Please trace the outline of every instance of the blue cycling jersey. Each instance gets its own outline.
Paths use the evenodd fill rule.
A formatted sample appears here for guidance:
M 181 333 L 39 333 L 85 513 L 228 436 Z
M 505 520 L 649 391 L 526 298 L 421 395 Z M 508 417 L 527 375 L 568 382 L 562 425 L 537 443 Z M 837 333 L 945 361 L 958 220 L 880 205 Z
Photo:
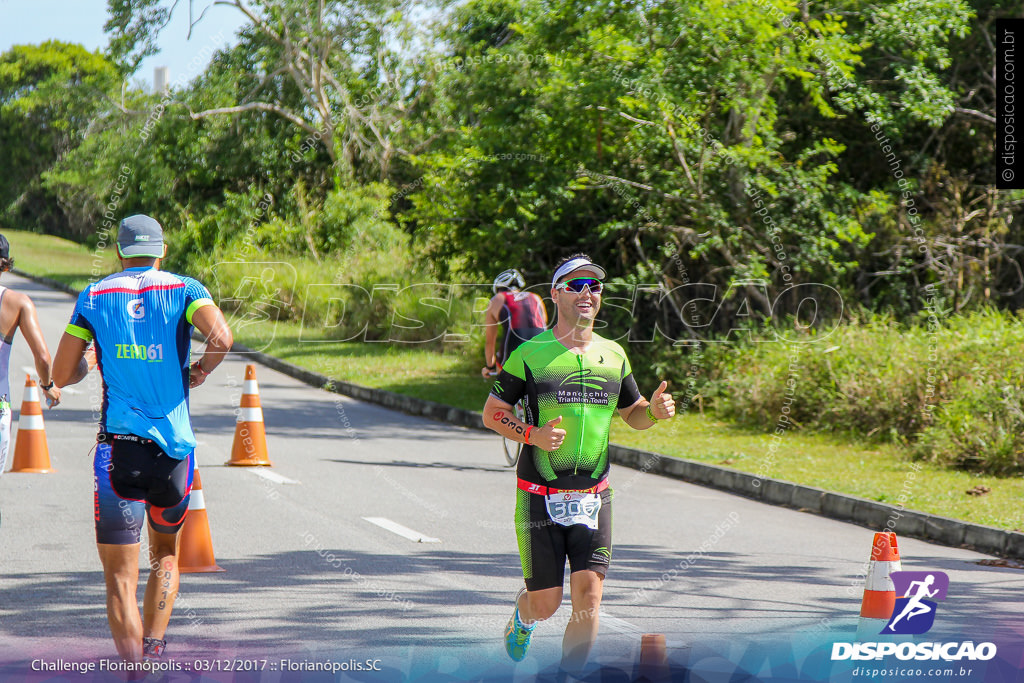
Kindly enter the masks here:
M 168 455 L 180 459 L 188 455 L 197 445 L 188 414 L 188 372 L 193 313 L 200 307 L 213 304 L 208 290 L 195 279 L 147 267 L 125 269 L 91 285 L 79 295 L 67 332 L 86 341 L 95 341 L 99 368 L 103 378 L 103 401 L 99 429 L 110 433 L 133 434 L 154 440 Z

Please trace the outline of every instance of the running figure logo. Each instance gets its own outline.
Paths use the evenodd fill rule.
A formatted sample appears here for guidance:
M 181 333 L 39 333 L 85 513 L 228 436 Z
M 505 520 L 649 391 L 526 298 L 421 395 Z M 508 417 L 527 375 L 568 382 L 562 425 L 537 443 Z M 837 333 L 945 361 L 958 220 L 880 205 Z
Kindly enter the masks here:
M 950 579 L 944 572 L 934 571 L 893 571 L 891 577 L 895 585 L 895 593 L 903 597 L 897 598 L 890 620 L 882 630 L 881 634 L 894 634 L 917 635 L 927 632 L 933 625 L 937 608 L 937 601 L 945 600 Z

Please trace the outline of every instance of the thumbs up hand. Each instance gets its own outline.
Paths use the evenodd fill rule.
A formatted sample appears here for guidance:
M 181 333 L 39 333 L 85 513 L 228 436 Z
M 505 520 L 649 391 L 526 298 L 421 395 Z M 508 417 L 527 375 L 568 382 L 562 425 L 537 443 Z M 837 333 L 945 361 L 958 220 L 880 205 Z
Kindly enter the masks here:
M 545 451 L 553 451 L 559 448 L 564 440 L 567 431 L 556 426 L 562 421 L 562 415 L 559 416 L 547 422 L 544 426 L 532 431 L 530 435 L 530 443 Z
M 670 393 L 664 393 L 667 386 L 667 381 L 662 381 L 659 386 L 652 395 L 648 409 L 653 417 L 659 420 L 672 418 L 675 414 L 675 403 Z

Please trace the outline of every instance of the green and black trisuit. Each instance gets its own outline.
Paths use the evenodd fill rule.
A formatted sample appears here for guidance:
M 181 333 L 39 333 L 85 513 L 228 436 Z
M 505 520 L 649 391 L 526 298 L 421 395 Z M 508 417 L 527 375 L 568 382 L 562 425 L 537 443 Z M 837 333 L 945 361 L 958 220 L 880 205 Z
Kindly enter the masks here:
M 583 355 L 568 350 L 549 329 L 518 347 L 506 361 L 490 393 L 511 406 L 524 398 L 527 424 L 538 427 L 561 415 L 560 426 L 567 434 L 559 449 L 549 452 L 530 445 L 525 446 L 517 466 L 518 484 L 515 522 L 524 577 L 529 591 L 563 586 L 565 559 L 569 558 L 571 572 L 589 569 L 605 575 L 611 556 L 611 489 L 607 488 L 609 429 L 617 410 L 630 407 L 642 398 L 621 345 L 596 335 Z

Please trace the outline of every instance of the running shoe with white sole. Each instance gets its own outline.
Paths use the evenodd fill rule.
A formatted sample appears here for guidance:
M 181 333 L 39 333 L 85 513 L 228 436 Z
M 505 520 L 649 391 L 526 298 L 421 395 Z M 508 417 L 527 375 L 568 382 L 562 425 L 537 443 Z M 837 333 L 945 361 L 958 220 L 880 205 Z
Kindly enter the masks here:
M 508 654 L 512 660 L 518 662 L 524 659 L 528 650 L 532 633 L 537 624 L 526 627 L 520 619 L 518 606 L 520 597 L 526 592 L 525 586 L 517 594 L 515 600 L 515 610 L 507 625 L 505 635 L 505 646 Z

